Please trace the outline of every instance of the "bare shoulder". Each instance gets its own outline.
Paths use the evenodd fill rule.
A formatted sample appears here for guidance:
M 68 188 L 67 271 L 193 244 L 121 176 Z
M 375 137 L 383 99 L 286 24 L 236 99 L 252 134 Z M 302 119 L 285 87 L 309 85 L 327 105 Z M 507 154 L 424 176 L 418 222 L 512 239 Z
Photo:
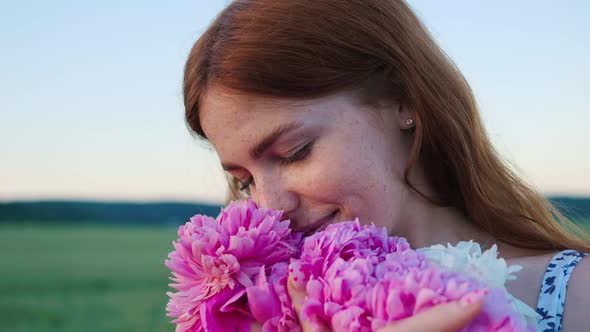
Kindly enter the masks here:
M 589 319 L 588 315 L 590 304 L 590 256 L 587 256 L 580 261 L 571 274 L 567 289 L 565 306 L 563 320 L 563 331 L 587 331 Z
M 516 273 L 517 280 L 509 280 L 506 285 L 509 292 L 514 296 L 528 305 L 532 308 L 536 308 L 538 302 L 539 296 L 543 282 L 544 275 L 548 265 L 556 253 L 552 251 L 540 251 L 538 252 L 534 252 L 529 255 L 507 259 L 507 263 L 510 265 L 519 265 L 523 267 L 523 269 Z

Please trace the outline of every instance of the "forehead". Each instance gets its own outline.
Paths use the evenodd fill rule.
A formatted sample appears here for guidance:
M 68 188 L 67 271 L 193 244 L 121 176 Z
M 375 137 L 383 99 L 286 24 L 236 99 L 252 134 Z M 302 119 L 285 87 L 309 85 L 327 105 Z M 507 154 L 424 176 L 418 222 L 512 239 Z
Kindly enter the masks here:
M 211 88 L 203 97 L 200 107 L 200 120 L 204 133 L 217 150 L 228 144 L 238 144 L 255 140 L 274 128 L 294 121 L 301 122 L 304 126 L 310 124 L 320 125 L 324 122 L 331 121 L 336 121 L 348 111 L 358 107 L 352 94 L 346 93 L 337 94 L 332 96 L 315 99 L 283 99 L 242 94 L 219 88 Z
M 267 126 L 272 122 L 278 121 L 286 116 L 285 112 L 280 112 L 288 106 L 286 101 L 233 92 L 225 89 L 217 88 L 210 88 L 203 97 L 200 107 L 200 119 L 201 125 L 208 139 L 213 140 L 225 133 L 234 133 L 240 131 L 251 122 L 258 122 L 262 125 Z

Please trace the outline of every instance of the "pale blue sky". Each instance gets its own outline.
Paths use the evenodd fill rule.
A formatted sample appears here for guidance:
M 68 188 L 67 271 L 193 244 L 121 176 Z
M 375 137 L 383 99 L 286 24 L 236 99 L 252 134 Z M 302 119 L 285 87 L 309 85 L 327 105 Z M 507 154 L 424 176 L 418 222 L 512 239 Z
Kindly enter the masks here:
M 184 125 L 181 89 L 182 71 L 190 47 L 227 1 L 200 0 L 190 1 L 14 1 L 2 1 L 0 22 L 0 200 L 57 198 L 154 200 L 169 199 L 219 201 L 224 197 L 224 180 L 214 153 L 192 139 Z M 548 1 L 495 1 L 491 2 L 414 0 L 410 2 L 443 48 L 454 60 L 470 82 L 478 99 L 486 126 L 498 149 L 531 181 L 543 192 L 578 195 L 590 195 L 590 63 L 590 2 L 583 0 L 562 2 Z

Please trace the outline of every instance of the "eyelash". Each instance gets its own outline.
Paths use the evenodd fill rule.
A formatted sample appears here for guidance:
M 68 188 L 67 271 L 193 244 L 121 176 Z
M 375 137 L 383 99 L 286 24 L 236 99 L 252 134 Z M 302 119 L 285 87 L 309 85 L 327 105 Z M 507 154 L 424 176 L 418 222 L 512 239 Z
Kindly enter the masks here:
M 253 177 L 251 175 L 246 182 L 245 182 L 241 185 L 239 189 L 240 191 L 244 191 L 249 188 L 249 187 L 253 181 Z
M 313 141 L 306 144 L 290 156 L 285 158 L 280 158 L 280 163 L 281 165 L 286 166 L 296 162 L 304 160 L 309 154 L 313 145 Z
M 279 158 L 279 163 L 283 166 L 287 166 L 292 164 L 303 160 L 308 157 L 310 153 L 314 143 L 313 141 L 306 144 L 290 156 L 285 158 Z M 247 190 L 254 180 L 252 176 L 251 176 L 240 186 L 239 191 L 243 191 Z

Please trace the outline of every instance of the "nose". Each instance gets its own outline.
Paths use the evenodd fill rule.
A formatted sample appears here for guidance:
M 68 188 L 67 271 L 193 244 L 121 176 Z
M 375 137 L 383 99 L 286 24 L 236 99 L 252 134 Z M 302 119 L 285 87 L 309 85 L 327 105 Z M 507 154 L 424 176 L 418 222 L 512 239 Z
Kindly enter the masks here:
M 263 176 L 259 176 L 255 181 L 256 185 L 251 190 L 251 198 L 261 207 L 284 211 L 284 216 L 287 218 L 296 210 L 299 204 L 299 198 L 295 191 L 289 186 L 287 181 L 279 177 Z

